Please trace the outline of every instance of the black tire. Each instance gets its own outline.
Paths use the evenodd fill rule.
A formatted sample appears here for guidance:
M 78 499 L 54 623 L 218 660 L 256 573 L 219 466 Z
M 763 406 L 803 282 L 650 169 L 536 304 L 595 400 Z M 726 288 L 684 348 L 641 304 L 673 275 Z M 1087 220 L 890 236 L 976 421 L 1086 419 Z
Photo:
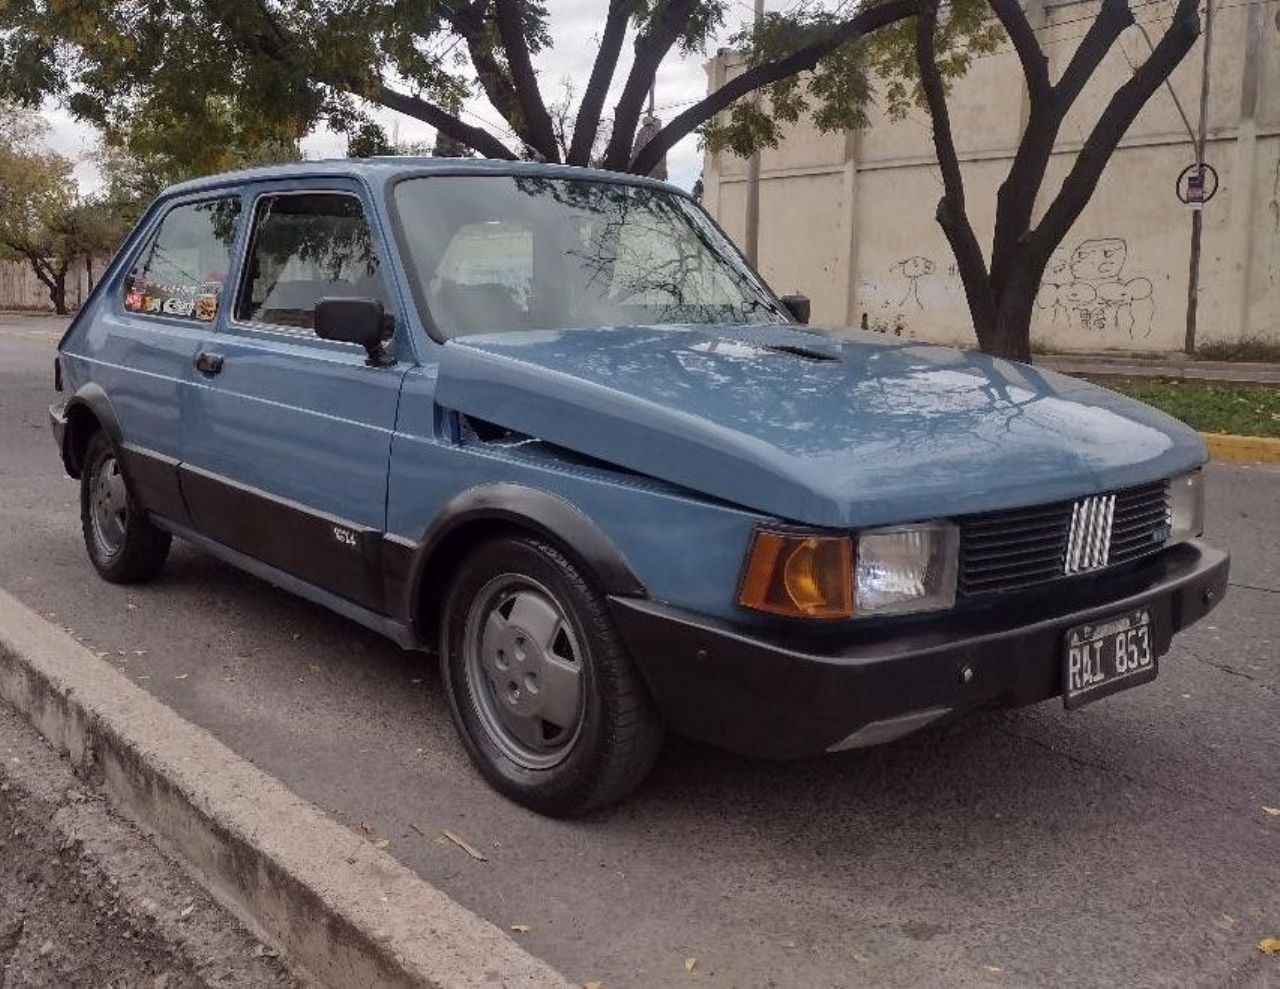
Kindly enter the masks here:
M 123 584 L 141 582 L 152 578 L 162 569 L 170 548 L 171 536 L 153 525 L 124 483 L 115 446 L 104 432 L 100 430 L 89 439 L 82 462 L 81 479 L 81 513 L 83 537 L 90 560 L 101 577 L 110 582 Z M 110 480 L 109 487 L 115 487 L 118 503 L 123 505 L 123 512 L 109 512 L 102 486 L 105 477 Z M 108 513 L 112 516 L 109 521 L 103 520 Z
M 656 761 L 663 735 L 644 684 L 608 614 L 606 604 L 570 560 L 556 548 L 533 538 L 505 537 L 481 545 L 461 564 L 448 593 L 441 625 L 441 662 L 443 678 L 454 722 L 474 763 L 498 792 L 539 813 L 559 817 L 577 816 L 620 800 L 641 782 Z M 515 635 L 504 642 L 527 643 L 519 634 L 523 626 L 501 613 L 515 601 L 536 602 L 544 597 L 558 610 L 560 624 L 551 636 L 560 666 L 578 668 L 577 721 L 573 731 L 542 720 L 539 730 L 552 729 L 551 750 L 511 751 L 525 747 L 502 727 L 503 713 L 520 719 L 505 703 L 516 703 L 482 666 L 477 655 L 502 656 L 502 649 L 483 649 L 488 631 L 477 640 L 468 625 L 479 621 L 487 631 L 489 618 L 503 618 L 494 636 Z M 534 656 L 531 662 L 545 665 L 521 667 L 546 671 L 547 660 Z M 508 655 L 522 657 L 509 663 L 526 661 L 518 647 Z M 520 672 L 513 664 L 511 673 L 497 673 L 503 680 Z M 559 657 L 572 655 L 574 663 Z

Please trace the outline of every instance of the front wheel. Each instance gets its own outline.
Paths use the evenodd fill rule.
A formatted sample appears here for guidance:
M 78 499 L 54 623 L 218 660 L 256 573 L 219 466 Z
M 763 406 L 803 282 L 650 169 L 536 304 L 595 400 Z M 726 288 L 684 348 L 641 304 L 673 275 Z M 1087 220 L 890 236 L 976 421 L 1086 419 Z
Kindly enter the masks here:
M 462 564 L 449 592 L 442 623 L 441 664 L 453 717 L 473 762 L 498 791 L 533 810 L 555 816 L 574 816 L 621 799 L 645 778 L 655 759 L 663 736 L 644 686 L 607 613 L 605 603 L 562 552 L 536 539 L 512 537 L 485 543 Z
M 104 432 L 99 431 L 90 438 L 85 453 L 81 475 L 81 511 L 83 538 L 91 561 L 102 578 L 114 583 L 130 583 L 148 580 L 161 570 L 168 555 L 171 537 L 154 526 L 128 490 L 116 449 Z

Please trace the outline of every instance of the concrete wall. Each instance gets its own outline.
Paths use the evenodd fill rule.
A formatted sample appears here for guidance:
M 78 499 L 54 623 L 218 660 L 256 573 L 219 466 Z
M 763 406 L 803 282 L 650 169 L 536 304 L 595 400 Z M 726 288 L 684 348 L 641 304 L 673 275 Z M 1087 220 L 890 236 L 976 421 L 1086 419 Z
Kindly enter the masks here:
M 812 297 L 815 322 L 875 329 L 914 337 L 969 344 L 975 341 L 960 280 L 934 212 L 941 190 L 926 111 L 914 108 L 903 121 L 879 117 L 857 134 L 824 134 L 806 123 L 791 127 L 780 147 L 762 154 L 760 269 L 779 292 L 801 291 Z M 1105 172 L 1093 200 L 1062 245 L 1043 281 L 1032 329 L 1033 338 L 1055 349 L 1159 351 L 1181 349 L 1185 332 L 1191 212 L 1174 197 L 1174 179 L 1195 157 L 1190 138 L 1168 89 L 1162 89 L 1143 111 Z M 1217 14 L 1212 55 L 1207 159 L 1221 174 L 1221 191 L 1205 209 L 1198 341 L 1256 336 L 1280 339 L 1280 17 L 1273 5 L 1227 1 Z M 964 174 L 970 215 L 981 242 L 989 247 L 997 190 L 1008 170 L 1026 117 L 1024 86 L 1016 58 L 1007 47 L 977 60 L 950 95 L 953 128 Z M 1045 208 L 1108 98 L 1150 52 L 1141 33 L 1133 27 L 1121 38 L 1064 123 L 1038 210 Z M 1098 8 L 1094 2 L 1068 2 L 1029 10 L 1057 78 Z M 744 230 L 746 162 L 726 153 L 706 156 L 706 205 L 736 239 Z M 1170 80 L 1194 126 L 1198 112 L 1202 50 L 1199 42 Z M 1155 42 L 1167 24 L 1168 8 L 1146 3 L 1133 9 Z M 712 83 L 739 70 L 735 55 L 721 55 L 708 66 Z

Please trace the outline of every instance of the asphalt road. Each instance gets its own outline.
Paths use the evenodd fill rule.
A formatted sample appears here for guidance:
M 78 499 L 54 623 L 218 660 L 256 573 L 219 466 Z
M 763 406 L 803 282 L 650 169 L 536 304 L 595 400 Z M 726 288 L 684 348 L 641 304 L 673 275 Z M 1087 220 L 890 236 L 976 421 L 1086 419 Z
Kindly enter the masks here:
M 55 323 L 0 317 L 0 584 L 72 632 L 141 685 L 370 839 L 389 838 L 393 855 L 502 927 L 528 926 L 515 937 L 575 980 L 606 985 L 1149 986 L 1280 986 L 1280 957 L 1263 957 L 1253 944 L 1280 931 L 1280 819 L 1264 812 L 1280 803 L 1280 470 L 1215 465 L 1209 470 L 1210 538 L 1233 552 L 1233 586 L 1222 607 L 1175 643 L 1156 682 L 1068 714 L 1057 703 L 985 716 L 884 747 L 801 763 L 767 763 L 671 739 L 650 781 L 623 807 L 570 824 L 542 819 L 496 797 L 471 769 L 449 722 L 433 663 L 181 545 L 159 581 L 129 590 L 98 581 L 80 545 L 75 485 L 62 475 L 46 426 Z M 437 836 L 446 827 L 483 851 L 483 863 Z

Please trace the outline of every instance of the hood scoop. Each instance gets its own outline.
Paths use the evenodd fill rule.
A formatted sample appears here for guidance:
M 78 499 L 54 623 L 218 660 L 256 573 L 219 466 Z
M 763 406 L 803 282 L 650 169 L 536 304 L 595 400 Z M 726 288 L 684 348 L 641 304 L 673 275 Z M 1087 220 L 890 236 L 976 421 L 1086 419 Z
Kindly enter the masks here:
M 803 360 L 821 363 L 842 363 L 842 357 L 837 353 L 812 349 L 798 344 L 777 344 L 775 345 L 765 345 L 763 349 L 773 352 L 793 356 Z

